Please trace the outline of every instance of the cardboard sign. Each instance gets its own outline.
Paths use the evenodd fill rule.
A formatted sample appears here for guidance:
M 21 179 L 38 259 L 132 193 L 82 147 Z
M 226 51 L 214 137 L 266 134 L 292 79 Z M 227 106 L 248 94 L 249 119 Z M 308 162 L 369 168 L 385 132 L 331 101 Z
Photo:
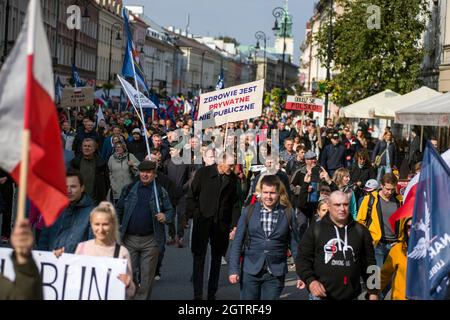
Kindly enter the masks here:
M 324 104 L 324 100 L 309 97 L 295 96 L 287 96 L 286 105 L 285 109 L 288 110 L 292 110 L 310 112 L 322 112 Z
M 261 80 L 240 85 L 200 95 L 200 103 L 197 121 L 203 128 L 218 126 L 230 122 L 242 121 L 261 116 L 262 112 L 262 107 L 264 87 L 264 80 Z
M 44 296 L 45 300 L 125 300 L 125 284 L 118 279 L 118 275 L 126 273 L 127 263 L 126 259 L 117 259 L 109 257 L 96 257 L 83 255 L 65 254 L 58 258 L 51 252 L 39 251 L 33 251 L 32 253 L 37 265 L 43 280 Z M 6 277 L 12 280 L 15 279 L 15 275 L 12 262 L 10 258 L 12 249 L 0 248 L 0 271 Z
M 64 88 L 62 93 L 61 102 L 61 108 L 74 107 L 83 107 L 90 106 L 94 105 L 94 87 L 81 87 L 79 88 Z

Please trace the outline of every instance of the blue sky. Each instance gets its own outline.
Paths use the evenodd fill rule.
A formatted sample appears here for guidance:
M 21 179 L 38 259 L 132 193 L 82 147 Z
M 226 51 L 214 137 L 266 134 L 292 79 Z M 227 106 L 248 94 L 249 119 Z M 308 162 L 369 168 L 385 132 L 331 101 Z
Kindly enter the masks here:
M 124 0 L 125 5 L 143 5 L 145 9 L 145 14 L 164 27 L 171 26 L 185 30 L 187 19 L 187 13 L 190 13 L 190 31 L 195 35 L 214 36 L 226 35 L 236 38 L 242 45 L 256 45 L 256 40 L 253 35 L 259 30 L 264 31 L 268 38 L 268 46 L 273 46 L 274 36 L 272 29 L 275 20 L 271 13 L 275 7 L 284 5 L 285 0 Z M 314 0 L 289 0 L 289 12 L 293 18 L 293 28 L 295 43 L 295 58 L 294 63 L 299 64 L 300 51 L 299 47 L 304 38 L 306 22 L 312 15 Z

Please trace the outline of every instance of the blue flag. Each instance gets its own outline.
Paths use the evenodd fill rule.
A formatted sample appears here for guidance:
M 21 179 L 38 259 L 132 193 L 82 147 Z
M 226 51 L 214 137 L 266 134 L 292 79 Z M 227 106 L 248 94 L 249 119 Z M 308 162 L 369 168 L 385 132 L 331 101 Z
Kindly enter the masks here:
M 125 53 L 124 58 L 122 70 L 122 74 L 125 78 L 130 77 L 134 79 L 134 71 L 135 70 L 138 83 L 145 89 L 148 94 L 149 90 L 145 80 L 145 75 L 139 59 L 139 54 L 134 45 L 129 25 L 129 22 L 125 7 L 124 6 L 122 13 L 124 20 L 124 29 L 127 35 L 127 44 Z M 134 65 L 134 70 L 133 69 L 133 63 Z
M 218 78 L 218 81 L 216 86 L 216 90 L 219 90 L 224 89 L 225 85 L 224 84 L 224 71 L 225 70 L 221 69 L 221 72 Z
M 431 300 L 443 299 L 448 293 L 450 265 L 450 169 L 431 144 L 427 142 L 421 169 L 420 177 L 417 187 L 416 196 L 408 249 L 406 296 L 410 299 Z
M 74 82 L 74 86 L 77 87 L 84 87 L 85 85 L 85 84 L 81 79 L 78 72 L 77 68 L 74 63 L 73 65 L 72 63 L 72 78 Z
M 59 103 L 61 101 L 63 86 L 61 82 L 60 78 L 58 75 L 55 85 L 55 93 L 56 101 Z

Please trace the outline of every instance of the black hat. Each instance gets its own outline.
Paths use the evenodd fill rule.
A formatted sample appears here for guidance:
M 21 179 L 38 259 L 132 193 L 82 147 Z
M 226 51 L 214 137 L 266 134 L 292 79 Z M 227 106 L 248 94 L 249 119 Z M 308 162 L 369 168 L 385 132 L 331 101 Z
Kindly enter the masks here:
M 139 171 L 152 171 L 156 170 L 156 163 L 152 161 L 146 160 L 144 160 L 144 161 L 140 163 L 138 167 Z

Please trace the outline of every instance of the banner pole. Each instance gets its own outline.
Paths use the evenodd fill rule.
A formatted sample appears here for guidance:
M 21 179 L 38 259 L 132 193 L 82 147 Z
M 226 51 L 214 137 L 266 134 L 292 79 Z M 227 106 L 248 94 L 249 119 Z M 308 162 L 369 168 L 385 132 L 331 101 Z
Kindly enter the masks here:
M 145 135 L 145 140 L 148 158 L 148 160 L 151 160 L 151 157 L 150 148 L 147 136 L 147 131 L 145 126 L 143 110 L 141 104 L 141 100 L 139 96 L 140 91 L 139 90 L 136 72 L 134 63 L 134 59 L 133 57 L 132 65 L 134 77 L 136 91 L 138 92 L 138 103 L 140 111 L 141 117 L 141 122 L 143 127 L 143 131 Z M 131 51 L 129 53 L 131 58 L 133 55 Z
M 300 136 L 304 137 L 303 136 L 303 132 L 304 122 L 305 111 L 302 111 L 301 121 L 300 134 L 299 132 Z
M 22 139 L 21 161 L 20 168 L 19 188 L 18 201 L 18 210 L 16 218 L 16 222 L 25 218 L 26 199 L 27 185 L 28 171 L 29 157 L 30 135 L 30 129 L 24 129 Z

